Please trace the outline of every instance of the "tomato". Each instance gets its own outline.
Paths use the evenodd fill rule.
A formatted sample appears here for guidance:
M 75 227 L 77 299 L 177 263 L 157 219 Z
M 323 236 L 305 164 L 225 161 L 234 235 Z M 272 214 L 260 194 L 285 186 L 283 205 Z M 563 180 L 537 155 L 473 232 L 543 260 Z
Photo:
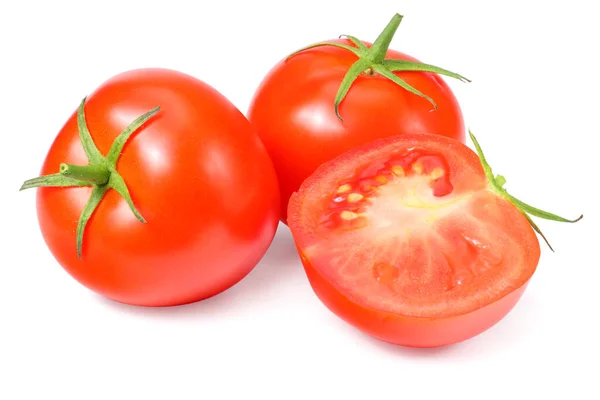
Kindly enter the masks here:
M 488 329 L 505 316 L 519 300 L 538 265 L 540 250 L 535 231 L 540 231 L 529 215 L 566 222 L 574 222 L 532 207 L 508 194 L 503 187 L 505 180 L 501 175 L 494 176 L 477 143 L 481 159 L 462 142 L 438 135 L 408 134 L 381 139 L 347 152 L 318 168 L 290 198 L 288 214 L 288 222 L 308 278 L 316 294 L 333 313 L 366 333 L 384 341 L 412 347 L 431 347 L 452 344 L 472 337 Z
M 42 234 L 53 255 L 71 276 L 90 289 L 113 300 L 136 305 L 165 306 L 194 302 L 214 295 L 232 286 L 250 272 L 262 257 L 273 239 L 279 220 L 279 190 L 274 168 L 262 143 L 243 114 L 219 92 L 202 81 L 180 72 L 163 69 L 140 69 L 126 72 L 113 77 L 101 85 L 66 122 L 53 142 L 41 169 L 42 177 L 25 182 L 24 188 L 41 186 L 37 192 L 37 211 Z M 136 120 L 132 137 L 115 140 L 136 118 L 156 106 L 160 107 Z M 119 160 L 113 167 L 109 161 L 110 153 Z M 124 149 L 112 151 L 115 142 L 120 142 Z M 86 123 L 91 137 L 86 139 Z M 89 161 L 94 168 L 86 167 Z
M 290 196 L 319 165 L 346 151 L 379 138 L 401 134 L 434 133 L 464 141 L 465 137 L 463 116 L 456 97 L 440 74 L 464 80 L 462 76 L 418 61 L 414 57 L 398 51 L 388 50 L 389 43 L 402 18 L 397 14 L 373 44 L 353 38 L 328 41 L 309 46 L 276 64 L 264 78 L 254 95 L 247 114 L 250 121 L 257 130 L 273 161 L 279 178 L 282 203 L 282 222 L 286 220 L 287 203 Z

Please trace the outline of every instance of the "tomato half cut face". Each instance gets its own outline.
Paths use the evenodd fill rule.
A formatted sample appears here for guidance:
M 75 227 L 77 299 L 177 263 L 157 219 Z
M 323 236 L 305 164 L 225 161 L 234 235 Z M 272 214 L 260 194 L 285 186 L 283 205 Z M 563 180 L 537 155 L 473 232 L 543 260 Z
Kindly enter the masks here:
M 538 263 L 540 252 L 538 240 L 526 217 L 511 203 L 489 187 L 484 171 L 476 154 L 461 142 L 436 135 L 405 135 L 380 140 L 349 152 L 320 167 L 293 196 L 289 204 L 288 221 L 309 280 L 318 297 L 337 315 L 365 332 L 382 340 L 403 345 L 419 347 L 439 346 L 459 342 L 482 332 L 498 322 L 518 301 Z

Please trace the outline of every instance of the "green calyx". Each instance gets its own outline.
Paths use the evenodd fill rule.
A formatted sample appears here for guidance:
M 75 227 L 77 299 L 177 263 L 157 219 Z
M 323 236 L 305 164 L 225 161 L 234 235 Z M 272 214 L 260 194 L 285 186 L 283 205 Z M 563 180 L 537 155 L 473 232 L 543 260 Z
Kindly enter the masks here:
M 61 163 L 58 173 L 38 177 L 25 181 L 20 190 L 39 187 L 73 187 L 92 186 L 92 192 L 79 218 L 76 235 L 77 255 L 81 259 L 84 230 L 89 220 L 108 190 L 113 189 L 123 197 L 138 220 L 142 223 L 146 222 L 134 205 L 129 192 L 128 187 L 116 168 L 117 163 L 125 144 L 133 133 L 149 119 L 159 111 L 159 106 L 138 117 L 114 140 L 107 156 L 103 156 L 94 143 L 86 123 L 84 108 L 86 97 L 80 103 L 77 113 L 77 122 L 80 139 L 89 162 L 88 165 L 82 166 Z
M 472 140 L 491 189 L 506 199 L 519 209 L 526 218 L 534 230 L 541 236 L 552 251 L 554 250 L 545 236 L 535 222 L 533 221 L 532 216 L 538 217 L 543 219 L 561 222 L 574 223 L 582 219 L 583 215 L 575 219 L 571 220 L 564 218 L 552 213 L 534 207 L 516 198 L 507 192 L 504 186 L 506 180 L 504 176 L 500 175 L 494 175 L 491 167 L 488 163 L 477 140 L 471 131 L 468 132 Z
M 354 36 L 346 35 L 341 35 L 349 40 L 354 46 L 330 41 L 316 43 L 303 48 L 291 54 L 287 59 L 307 49 L 324 46 L 333 46 L 347 50 L 355 54 L 359 58 L 349 69 L 342 81 L 335 98 L 334 109 L 337 117 L 342 121 L 339 111 L 339 106 L 349 91 L 355 80 L 362 74 L 370 76 L 377 75 L 383 76 L 409 92 L 425 99 L 431 103 L 434 111 L 437 107 L 434 99 L 421 92 L 393 73 L 399 71 L 429 72 L 447 76 L 466 82 L 471 81 L 461 75 L 433 65 L 406 60 L 386 59 L 385 57 L 393 37 L 401 22 L 403 16 L 396 13 L 386 27 L 369 48 L 361 41 Z

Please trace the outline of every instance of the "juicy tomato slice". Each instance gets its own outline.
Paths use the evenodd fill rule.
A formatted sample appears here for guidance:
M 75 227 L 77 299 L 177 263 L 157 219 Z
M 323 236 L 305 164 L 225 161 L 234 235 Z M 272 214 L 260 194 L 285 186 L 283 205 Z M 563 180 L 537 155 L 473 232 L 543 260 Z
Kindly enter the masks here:
M 346 153 L 319 168 L 292 197 L 289 206 L 289 224 L 309 279 L 319 298 L 339 316 L 370 334 L 385 341 L 417 347 L 445 345 L 466 339 L 491 327 L 514 306 L 536 268 L 540 253 L 538 241 L 527 220 L 516 207 L 489 188 L 477 155 L 461 142 L 436 135 L 403 135 L 380 140 Z

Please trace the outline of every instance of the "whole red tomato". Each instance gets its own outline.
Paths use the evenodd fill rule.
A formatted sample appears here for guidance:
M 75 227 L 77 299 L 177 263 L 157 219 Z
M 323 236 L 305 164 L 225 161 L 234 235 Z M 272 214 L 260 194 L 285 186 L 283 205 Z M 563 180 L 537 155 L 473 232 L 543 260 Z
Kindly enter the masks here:
M 258 132 L 274 163 L 279 180 L 281 193 L 282 219 L 285 223 L 286 210 L 289 197 L 319 165 L 346 151 L 379 138 L 402 134 L 431 133 L 447 136 L 464 142 L 465 136 L 463 118 L 459 105 L 451 90 L 439 74 L 465 80 L 462 76 L 434 66 L 421 63 L 409 55 L 388 49 L 392 37 L 399 25 L 402 17 L 396 14 L 373 45 L 350 36 L 343 40 L 333 40 L 312 45 L 279 62 L 264 79 L 255 94 L 248 112 L 248 118 Z
M 42 176 L 26 182 L 22 188 L 37 187 L 37 210 L 42 234 L 53 255 L 74 278 L 89 288 L 116 301 L 138 305 L 159 306 L 182 304 L 210 297 L 232 286 L 250 272 L 262 257 L 273 239 L 279 219 L 280 204 L 277 178 L 265 148 L 242 113 L 214 88 L 188 75 L 166 69 L 141 69 L 120 74 L 108 80 L 83 102 L 60 131 L 50 149 L 41 171 Z

